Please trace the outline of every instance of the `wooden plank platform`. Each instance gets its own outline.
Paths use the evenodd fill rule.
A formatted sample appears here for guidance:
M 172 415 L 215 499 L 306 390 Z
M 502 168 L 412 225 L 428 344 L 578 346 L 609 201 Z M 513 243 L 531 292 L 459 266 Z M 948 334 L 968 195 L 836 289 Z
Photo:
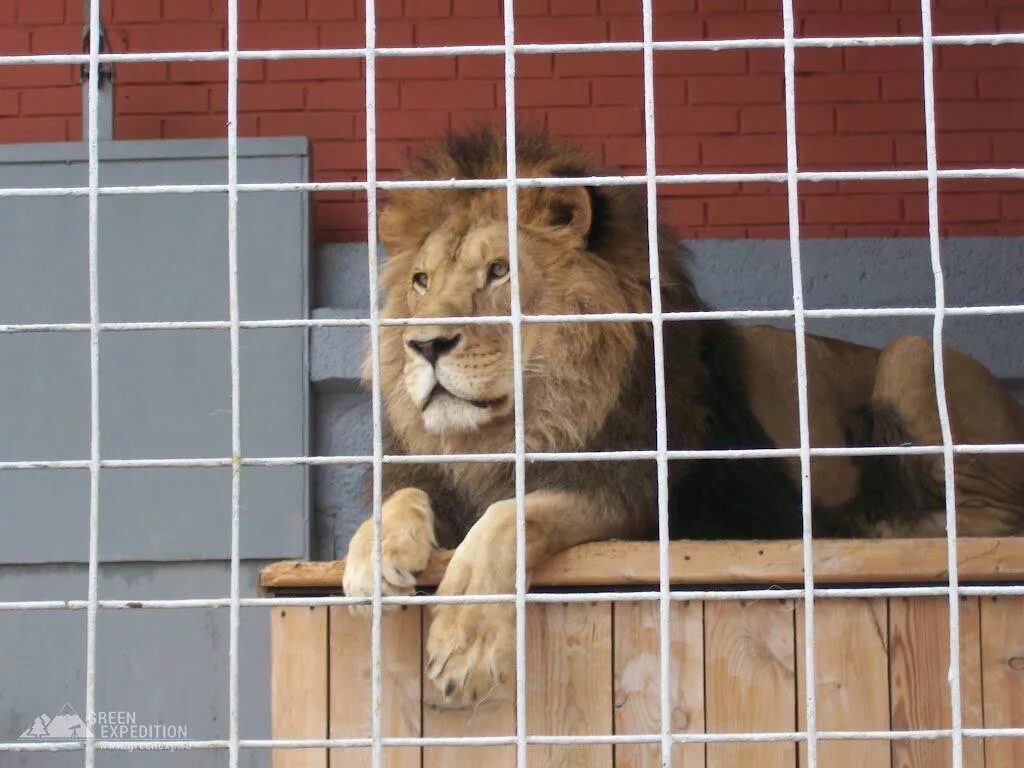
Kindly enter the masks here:
M 678 733 L 792 732 L 805 728 L 805 644 L 802 600 L 674 601 L 669 610 L 671 728 Z M 948 600 L 941 596 L 831 598 L 815 603 L 817 727 L 823 731 L 945 729 L 950 726 Z M 527 617 L 527 734 L 532 735 L 660 734 L 659 604 L 603 601 L 530 604 Z M 370 618 L 341 606 L 272 608 L 272 731 L 274 738 L 369 737 Z M 515 732 L 515 689 L 495 691 L 473 710 L 446 709 L 422 671 L 422 646 L 429 623 L 429 610 L 413 606 L 387 611 L 382 626 L 382 728 L 384 736 L 512 736 Z M 1024 727 L 1024 595 L 994 597 L 963 596 L 960 601 L 961 689 L 964 727 Z M 708 589 L 802 584 L 801 541 L 777 542 L 673 542 L 671 572 L 674 584 L 698 584 Z M 945 579 L 945 540 L 815 541 L 817 583 L 940 585 Z M 649 588 L 657 582 L 657 544 L 609 542 L 575 548 L 536 573 L 534 586 L 569 590 Z M 953 763 L 950 739 L 820 740 L 819 763 L 834 768 L 941 768 Z M 688 768 L 798 768 L 806 763 L 806 744 L 785 741 L 675 744 L 672 764 Z M 643 744 L 530 745 L 530 765 L 647 768 L 661 764 L 658 738 Z M 968 539 L 959 541 L 960 580 L 983 584 L 1024 583 L 1024 539 Z M 383 765 L 443 768 L 515 768 L 515 746 L 386 746 Z M 285 563 L 265 568 L 261 585 L 272 594 L 339 594 L 344 563 Z M 1024 764 L 1024 738 L 965 738 L 964 768 Z M 367 748 L 274 750 L 274 768 L 369 765 Z M 440 553 L 423 579 L 427 589 L 441 574 L 449 553 Z

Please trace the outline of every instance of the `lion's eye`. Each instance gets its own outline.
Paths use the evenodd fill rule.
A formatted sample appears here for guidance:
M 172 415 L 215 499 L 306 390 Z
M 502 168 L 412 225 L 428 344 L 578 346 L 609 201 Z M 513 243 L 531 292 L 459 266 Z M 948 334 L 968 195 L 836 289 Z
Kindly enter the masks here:
M 426 291 L 428 286 L 428 275 L 424 272 L 415 272 L 412 277 L 412 283 L 415 289 L 421 293 Z
M 509 273 L 509 265 L 505 262 L 501 261 L 497 261 L 490 264 L 488 270 L 488 282 L 494 282 L 505 278 Z

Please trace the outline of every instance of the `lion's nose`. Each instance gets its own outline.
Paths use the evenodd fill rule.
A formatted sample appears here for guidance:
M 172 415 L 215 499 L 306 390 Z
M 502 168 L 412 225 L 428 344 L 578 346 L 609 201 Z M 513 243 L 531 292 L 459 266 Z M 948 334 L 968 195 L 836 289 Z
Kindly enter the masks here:
M 427 340 L 408 340 L 408 346 L 423 357 L 432 365 L 444 354 L 450 351 L 461 341 L 461 334 L 457 334 L 449 337 L 437 337 Z

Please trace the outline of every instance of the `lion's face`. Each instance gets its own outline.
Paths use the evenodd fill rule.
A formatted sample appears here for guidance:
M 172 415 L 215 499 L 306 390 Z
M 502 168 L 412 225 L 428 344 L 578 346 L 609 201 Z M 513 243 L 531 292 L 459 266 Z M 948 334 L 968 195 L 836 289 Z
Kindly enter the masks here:
M 510 326 L 477 324 L 453 325 L 415 325 L 403 329 L 404 353 L 403 384 L 414 405 L 419 408 L 426 430 L 439 434 L 467 432 L 512 412 L 512 339 Z M 450 224 L 433 232 L 410 262 L 405 292 L 410 318 L 508 315 L 510 306 L 509 266 L 506 227 L 496 221 L 467 229 Z M 520 269 L 526 273 L 532 266 L 525 252 L 520 254 Z
M 509 323 L 424 324 L 385 327 L 381 331 L 382 385 L 390 422 L 407 443 L 421 450 L 479 450 L 510 438 L 514 404 L 513 331 Z M 394 196 L 381 215 L 381 235 L 389 256 L 380 281 L 387 294 L 383 315 L 389 318 L 507 317 L 510 313 L 511 293 L 506 199 L 503 191 L 493 190 L 462 197 L 438 198 L 438 193 L 410 191 Z M 641 311 L 649 307 L 645 273 L 626 272 L 621 261 L 587 249 L 593 213 L 588 192 L 581 187 L 520 191 L 517 237 L 519 305 L 526 316 Z M 637 343 L 637 332 L 629 323 L 527 323 L 522 324 L 521 348 L 527 440 L 532 445 L 577 445 L 598 429 L 616 397 Z M 635 261 L 646 266 L 646 249 L 642 241 L 635 247 Z

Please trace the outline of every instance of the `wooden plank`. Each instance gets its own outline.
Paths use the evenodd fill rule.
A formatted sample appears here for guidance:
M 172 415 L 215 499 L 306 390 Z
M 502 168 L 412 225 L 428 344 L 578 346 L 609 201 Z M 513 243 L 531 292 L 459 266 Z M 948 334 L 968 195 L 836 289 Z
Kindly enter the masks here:
M 883 599 L 829 599 L 815 602 L 815 689 L 818 730 L 888 730 L 890 725 L 889 708 L 889 668 L 887 607 Z M 872 741 L 860 740 L 830 741 L 818 741 L 818 764 L 832 768 L 859 768 L 890 765 L 890 746 L 887 740 Z M 796 706 L 800 729 L 806 729 L 804 611 L 802 601 L 797 608 L 795 631 L 797 654 L 798 695 Z M 799 745 L 800 765 L 807 765 L 806 742 Z
M 368 738 L 371 734 L 371 620 L 368 614 L 353 615 L 347 606 L 335 606 L 330 609 L 329 649 L 330 662 L 329 731 L 331 738 Z M 410 607 L 383 613 L 381 629 L 381 731 L 383 737 L 415 737 L 421 734 L 421 608 Z M 363 768 L 371 765 L 371 750 L 367 748 L 336 748 L 330 750 L 330 765 L 348 768 Z M 420 750 L 416 747 L 384 747 L 382 764 L 387 768 L 420 768 Z
M 705 690 L 707 731 L 713 733 L 785 732 L 796 730 L 795 711 L 795 682 L 794 609 L 792 601 L 731 601 L 709 602 L 705 604 Z M 707 768 L 751 768 L 755 766 L 789 767 L 797 764 L 796 746 L 793 742 L 737 743 L 708 743 L 707 748 Z
M 328 660 L 327 645 L 327 611 L 325 607 L 301 607 L 271 608 L 271 697 L 272 737 L 276 739 L 323 739 L 327 733 Z M 328 761 L 326 748 L 272 750 L 272 764 L 274 768 L 326 768 Z
M 945 597 L 897 598 L 890 600 L 890 671 L 892 729 L 897 730 L 950 728 L 951 723 L 950 697 L 948 681 L 949 653 L 949 634 L 948 601 Z M 961 695 L 964 724 L 977 724 L 981 710 L 981 673 L 977 642 L 978 604 L 976 597 L 961 600 L 960 616 L 961 628 Z M 894 740 L 892 746 L 892 764 L 894 768 L 943 768 L 952 764 L 950 739 L 916 739 Z M 964 740 L 964 768 L 982 768 L 985 759 L 980 744 L 974 740 Z
M 614 673 L 613 677 L 615 734 L 642 734 L 659 733 L 661 728 L 660 621 L 660 607 L 655 601 L 614 604 Z M 671 678 L 672 732 L 704 733 L 703 605 L 699 602 L 675 603 L 670 606 Z M 657 768 L 661 766 L 661 746 L 657 744 L 629 745 L 616 745 L 614 752 L 616 768 Z M 705 768 L 705 746 L 701 744 L 676 744 L 673 748 L 672 765 L 676 768 Z
M 1024 727 L 1024 597 L 988 597 L 981 599 L 982 674 L 983 678 L 985 727 Z M 1024 738 L 990 738 L 985 740 L 984 748 L 987 766 L 1024 766 Z
M 423 672 L 423 721 L 424 735 L 428 737 L 456 737 L 511 736 L 516 734 L 515 719 L 514 686 L 503 686 L 478 703 L 472 710 L 447 708 L 438 690 Z M 491 768 L 513 768 L 516 764 L 516 747 L 512 745 L 497 746 L 455 746 L 423 747 L 423 768 L 472 768 L 476 766 L 487 766 Z
M 612 612 L 609 603 L 590 604 L 575 603 L 571 604 L 532 604 L 527 609 L 527 727 L 529 735 L 592 735 L 612 733 Z M 586 745 L 532 745 L 528 748 L 530 764 L 550 768 L 612 768 L 613 749 L 611 744 Z
M 802 542 L 794 541 L 678 541 L 670 542 L 670 580 L 675 584 L 803 584 Z M 817 582 L 843 583 L 946 582 L 947 548 L 944 539 L 890 539 L 886 540 L 825 540 L 814 542 L 815 574 Z M 533 575 L 533 586 L 657 585 L 659 581 L 657 543 L 609 541 L 581 545 L 562 553 L 540 566 Z M 958 541 L 960 578 L 966 581 L 1010 582 L 1024 580 L 1024 538 L 965 538 Z M 309 588 L 335 590 L 341 589 L 344 561 L 309 563 L 286 561 L 268 565 L 261 573 L 261 586 L 280 590 Z M 421 586 L 437 585 L 452 554 L 448 551 L 438 551 L 421 577 Z

